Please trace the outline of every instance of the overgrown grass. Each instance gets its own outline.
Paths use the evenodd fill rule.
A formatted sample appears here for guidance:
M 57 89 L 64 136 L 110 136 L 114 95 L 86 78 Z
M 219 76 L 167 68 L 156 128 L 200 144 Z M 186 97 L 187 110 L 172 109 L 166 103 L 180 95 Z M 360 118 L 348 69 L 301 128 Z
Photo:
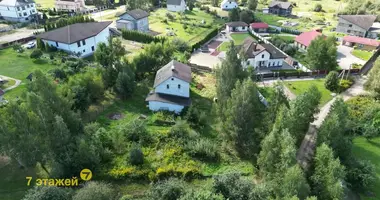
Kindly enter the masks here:
M 365 61 L 368 61 L 371 57 L 373 54 L 373 52 L 363 50 L 355 49 L 350 53 L 356 57 Z
M 363 137 L 358 137 L 354 139 L 353 154 L 359 159 L 369 160 L 371 163 L 375 165 L 376 173 L 377 174 L 375 183 L 371 189 L 371 193 L 372 191 L 374 193 L 374 197 L 368 197 L 363 194 L 361 196 L 363 200 L 379 200 L 380 198 L 380 162 L 380 137 L 375 138 L 370 141 L 367 140 Z
M 313 85 L 315 85 L 321 93 L 320 107 L 321 106 L 322 106 L 332 99 L 331 92 L 325 88 L 324 83 L 325 79 L 314 79 L 316 80 L 298 81 L 289 81 L 285 82 L 285 86 L 287 86 L 291 91 L 293 93 L 296 95 L 299 95 L 304 93 Z
M 6 84 L 0 85 L 0 89 L 5 89 L 14 85 L 15 85 L 16 81 L 12 79 L 9 79 L 11 80 L 7 80 L 9 81 L 5 83 Z

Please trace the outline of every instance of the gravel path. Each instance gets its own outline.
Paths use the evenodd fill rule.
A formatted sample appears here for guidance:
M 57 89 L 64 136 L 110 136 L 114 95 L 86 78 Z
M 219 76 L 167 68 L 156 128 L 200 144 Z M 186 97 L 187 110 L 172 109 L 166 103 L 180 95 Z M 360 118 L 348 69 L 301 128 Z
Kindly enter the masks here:
M 7 88 L 3 90 L 5 92 L 13 89 L 17 87 L 21 84 L 21 80 L 16 79 L 9 77 L 1 75 L 0 74 L 0 78 L 4 79 L 5 80 L 14 80 L 15 82 L 15 84 L 14 85 Z

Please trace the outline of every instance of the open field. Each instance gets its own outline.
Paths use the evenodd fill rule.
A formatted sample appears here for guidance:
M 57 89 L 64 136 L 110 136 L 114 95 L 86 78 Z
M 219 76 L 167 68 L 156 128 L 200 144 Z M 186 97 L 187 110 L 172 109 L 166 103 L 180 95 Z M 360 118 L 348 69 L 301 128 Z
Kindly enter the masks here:
M 298 95 L 302 94 L 308 90 L 312 85 L 315 85 L 321 93 L 320 107 L 321 106 L 322 106 L 332 99 L 331 92 L 325 88 L 324 83 L 325 80 L 323 79 L 315 79 L 317 80 L 299 81 L 285 82 L 285 86 L 289 88 L 293 94 Z
M 184 15 L 181 16 L 180 14 L 171 12 L 170 13 L 174 18 L 173 20 L 169 20 L 167 16 L 167 10 L 162 8 L 150 13 L 149 20 L 151 30 L 161 33 L 161 35 L 166 35 L 170 32 L 175 34 L 175 36 L 187 41 L 191 44 L 193 44 L 201 40 L 209 33 L 215 28 L 219 28 L 225 22 L 221 19 L 215 17 L 200 10 L 196 8 L 192 11 L 186 11 Z M 188 25 L 184 25 L 185 21 Z
M 363 195 L 361 196 L 363 200 L 379 200 L 380 198 L 380 189 L 379 191 L 380 185 L 380 137 L 378 137 L 369 141 L 362 137 L 358 137 L 354 139 L 353 144 L 354 142 L 353 151 L 354 155 L 359 159 L 368 160 L 374 165 L 375 165 L 376 173 L 377 175 L 375 183 L 371 190 L 374 194 L 374 197 L 367 197 Z
M 356 57 L 365 61 L 368 61 L 371 57 L 373 54 L 373 52 L 367 51 L 356 49 L 355 49 L 350 53 Z

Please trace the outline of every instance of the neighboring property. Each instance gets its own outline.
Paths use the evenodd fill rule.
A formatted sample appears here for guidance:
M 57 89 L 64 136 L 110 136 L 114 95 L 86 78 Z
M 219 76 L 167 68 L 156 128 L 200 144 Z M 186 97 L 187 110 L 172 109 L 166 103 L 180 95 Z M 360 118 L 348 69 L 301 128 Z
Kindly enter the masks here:
M 185 0 L 167 0 L 167 8 L 169 11 L 178 12 L 184 12 L 186 10 L 187 6 Z
M 226 23 L 226 31 L 229 32 L 247 32 L 248 30 L 248 24 L 244 22 L 238 21 L 234 22 L 232 22 Z
M 380 42 L 376 40 L 372 39 L 359 37 L 353 36 L 345 36 L 343 39 L 342 44 L 348 46 L 352 47 L 354 46 L 358 48 L 358 49 L 367 50 L 372 51 L 370 50 L 375 50 L 380 46 Z
M 301 49 L 306 50 L 313 40 L 317 38 L 318 36 L 322 36 L 324 35 L 320 32 L 316 30 L 311 30 L 313 31 L 305 32 L 304 32 L 299 35 L 295 38 L 295 46 Z
M 253 31 L 257 33 L 266 33 L 268 28 L 269 28 L 269 25 L 265 23 L 261 22 L 257 22 L 255 23 L 251 23 L 250 26 L 251 31 Z
M 341 15 L 337 17 L 339 17 L 339 21 L 335 32 L 339 32 L 344 33 L 350 35 L 362 37 L 366 37 L 370 28 L 371 28 L 373 24 L 376 19 L 376 16 L 372 15 Z
M 146 100 L 148 103 L 150 110 L 154 111 L 158 111 L 165 110 L 177 113 L 180 113 L 184 107 L 189 106 L 191 102 L 190 95 L 190 84 L 192 79 L 191 72 L 191 68 L 184 64 L 174 60 L 169 63 L 157 71 L 154 84 L 154 91 L 150 92 L 147 97 Z
M 379 22 L 375 22 L 368 31 L 368 36 L 366 37 L 370 38 L 375 39 L 380 39 L 380 24 Z
M 93 54 L 96 48 L 99 43 L 107 43 L 110 36 L 109 26 L 113 21 L 106 21 L 104 22 L 78 23 L 70 25 L 60 28 L 38 35 L 37 38 L 40 38 L 46 45 L 50 45 L 55 47 L 66 52 L 76 54 L 80 54 L 80 57 L 85 57 L 89 56 Z
M 55 8 L 58 10 L 60 10 L 72 12 L 82 11 L 86 9 L 84 0 L 56 0 L 55 3 Z
M 1 88 L 0 91 L 0 102 L 4 101 L 3 100 L 3 97 L 5 93 Z
M 292 10 L 293 6 L 291 3 L 291 2 L 273 1 L 272 1 L 268 7 L 269 7 L 269 13 L 272 14 L 283 16 L 290 16 L 292 14 Z
M 270 43 L 266 44 L 265 43 L 261 44 L 257 43 L 253 38 L 247 37 L 244 41 L 242 45 L 241 49 L 245 56 L 246 60 L 243 64 L 245 66 L 251 66 L 255 68 L 256 69 L 266 67 L 264 68 L 275 67 L 282 67 L 284 60 L 288 57 L 280 51 L 271 44 Z
M 221 6 L 220 6 L 222 10 L 230 10 L 236 8 L 238 8 L 238 5 L 236 1 L 234 0 L 224 0 L 221 2 Z
M 123 29 L 130 30 L 134 30 L 144 32 L 148 32 L 149 30 L 149 23 L 148 18 L 149 14 L 145 11 L 140 9 L 136 9 L 134 10 L 128 11 L 120 15 L 119 16 L 119 20 L 116 21 L 116 25 L 117 29 L 121 30 Z
M 37 14 L 36 6 L 34 1 L 32 0 L 1 0 L 0 3 L 0 19 L 2 18 L 7 21 L 18 22 L 27 22 L 32 20 L 36 18 Z

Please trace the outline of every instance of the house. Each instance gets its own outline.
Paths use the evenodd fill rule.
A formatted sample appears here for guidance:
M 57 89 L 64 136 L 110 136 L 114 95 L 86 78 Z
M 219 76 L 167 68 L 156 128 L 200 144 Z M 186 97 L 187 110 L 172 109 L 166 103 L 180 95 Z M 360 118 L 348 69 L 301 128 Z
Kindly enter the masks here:
M 358 48 L 359 49 L 367 50 L 370 51 L 375 50 L 380 46 L 380 42 L 376 40 L 367 38 L 360 37 L 354 36 L 345 36 L 343 39 L 342 44 L 348 46 L 352 47 L 354 46 Z
M 110 36 L 109 26 L 113 21 L 104 21 L 106 22 L 101 22 L 79 23 L 70 25 L 63 27 L 47 32 L 41 34 L 36 37 L 39 38 L 47 45 L 53 46 L 61 50 L 74 54 L 78 54 L 82 57 L 86 57 L 92 55 L 96 49 L 97 45 L 100 43 L 107 43 Z
M 269 4 L 269 13 L 271 14 L 283 16 L 290 16 L 292 14 L 292 10 L 293 6 L 291 3 L 291 2 L 273 1 Z
M 376 20 L 376 16 L 372 15 L 340 15 L 338 24 L 336 28 L 336 32 L 346 33 L 344 34 L 351 35 L 361 37 L 366 37 L 370 28 L 372 27 L 375 20 Z
M 119 16 L 119 20 L 116 21 L 116 25 L 117 29 L 121 30 L 123 29 L 130 30 L 134 30 L 144 32 L 148 32 L 149 30 L 149 23 L 148 18 L 149 14 L 145 11 L 140 9 L 136 9 L 134 10 L 128 11 L 124 13 Z
M 32 0 L 1 0 L 0 3 L 0 18 L 2 18 L 7 21 L 18 22 L 27 22 L 31 21 L 36 18 L 37 14 L 36 6 L 34 1 Z
M 3 97 L 5 93 L 1 88 L 0 91 L 0 102 L 4 101 L 3 100 Z
M 370 38 L 375 39 L 379 39 L 380 37 L 380 24 L 379 22 L 375 22 L 368 31 L 368 33 L 367 37 Z
M 186 10 L 187 6 L 185 0 L 167 0 L 167 8 L 169 11 L 178 12 L 184 12 Z
M 165 110 L 177 113 L 180 113 L 184 107 L 189 106 L 191 102 L 190 97 L 190 84 L 192 79 L 191 72 L 191 68 L 184 64 L 173 60 L 159 70 L 157 72 L 154 83 L 154 91 L 148 94 L 146 100 L 148 103 L 150 110 L 155 111 Z
M 283 62 L 287 57 L 285 54 L 280 51 L 270 43 L 265 44 L 267 43 L 259 44 L 253 38 L 249 37 L 244 40 L 242 45 L 241 48 L 242 53 L 243 53 L 246 60 L 243 63 L 244 66 L 251 66 L 255 68 L 256 69 L 266 67 L 264 68 L 275 67 L 282 67 L 283 63 Z
M 313 31 L 304 32 L 299 35 L 295 38 L 295 46 L 299 48 L 300 49 L 307 50 L 307 49 L 313 40 L 317 38 L 318 36 L 322 36 L 324 35 L 320 32 L 316 30 L 311 30 Z
M 236 8 L 238 8 L 238 5 L 236 1 L 234 0 L 224 0 L 221 2 L 221 6 L 220 6 L 222 10 L 230 10 Z
M 234 22 L 232 22 L 226 23 L 226 31 L 229 32 L 244 32 L 248 31 L 248 24 L 244 22 L 238 21 Z
M 257 33 L 263 33 L 267 32 L 267 30 L 269 27 L 269 25 L 265 23 L 261 22 L 257 22 L 255 23 L 251 23 L 250 26 L 251 31 L 253 31 Z
M 59 10 L 73 12 L 82 11 L 86 9 L 85 5 L 85 1 L 83 0 L 56 0 L 55 2 L 55 6 L 56 10 Z

